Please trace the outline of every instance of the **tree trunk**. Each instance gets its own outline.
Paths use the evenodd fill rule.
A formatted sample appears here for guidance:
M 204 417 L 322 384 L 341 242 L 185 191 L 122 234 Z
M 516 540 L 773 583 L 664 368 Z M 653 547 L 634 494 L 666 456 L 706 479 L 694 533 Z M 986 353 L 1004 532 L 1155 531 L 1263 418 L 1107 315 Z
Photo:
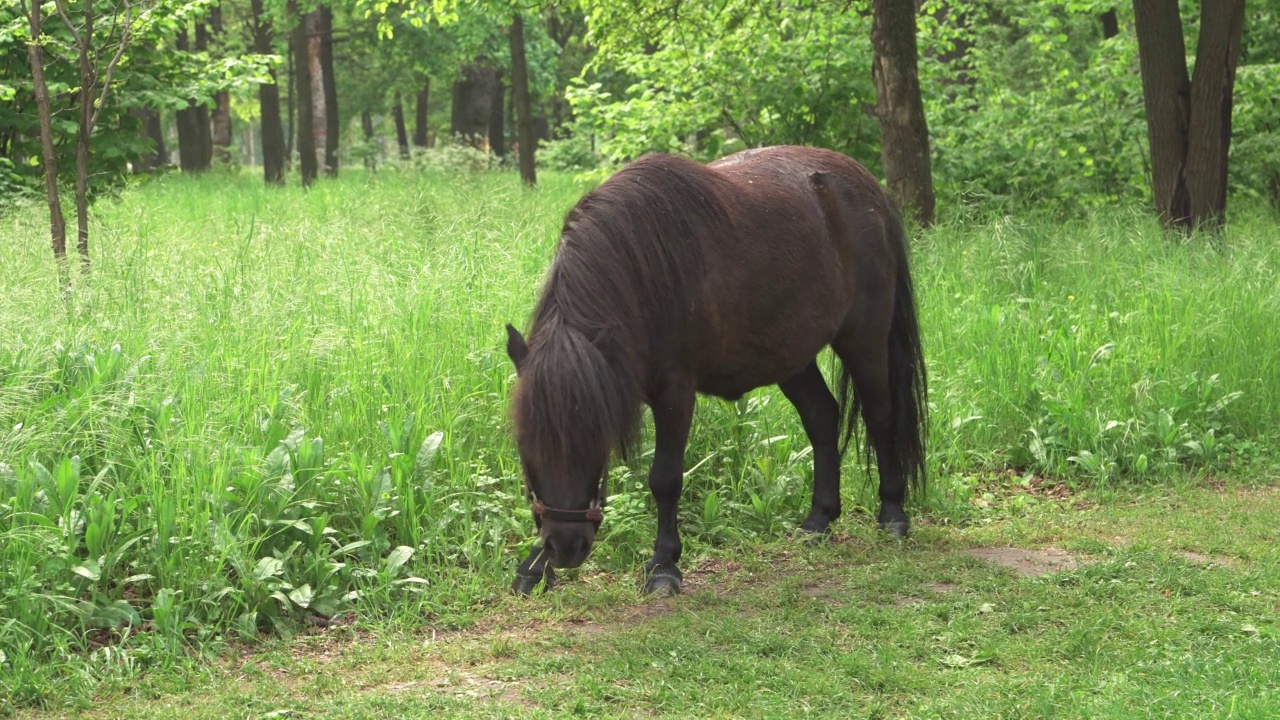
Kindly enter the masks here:
M 79 113 L 76 141 L 76 160 L 75 199 L 77 215 L 77 247 L 83 269 L 88 272 L 90 266 L 88 222 L 88 179 L 89 145 L 92 129 L 92 117 L 97 98 L 97 75 L 91 55 L 91 49 L 95 19 L 92 12 L 92 3 L 86 3 L 84 22 L 80 29 L 81 41 L 78 50 L 78 57 L 80 88 L 77 102 Z
M 1233 89 L 1239 57 L 1245 5 L 1245 0 L 1216 0 L 1201 2 L 1201 18 L 1194 73 L 1191 85 L 1190 122 L 1185 174 L 1193 226 L 1207 223 L 1218 227 L 1224 222 L 1227 201 L 1229 154 L 1232 132 Z
M 1135 0 L 1135 19 L 1152 165 L 1152 186 L 1155 209 L 1162 225 L 1169 228 L 1192 229 L 1202 226 L 1219 226 L 1225 218 L 1233 85 L 1240 46 L 1244 6 L 1244 0 L 1221 0 L 1203 3 L 1194 80 L 1189 80 L 1185 59 L 1185 46 L 1177 0 Z
M 182 173 L 197 173 L 203 169 L 201 158 L 202 153 L 199 134 L 198 119 L 195 100 L 188 100 L 188 106 L 176 112 L 176 121 L 179 151 L 179 165 Z M 187 28 L 180 29 L 176 36 L 176 42 L 178 50 L 185 53 L 190 49 Z
M 57 185 L 57 165 L 53 139 L 52 116 L 47 82 L 44 73 L 43 48 L 39 43 L 27 43 L 28 56 L 33 75 L 34 89 L 39 117 L 47 203 L 49 208 L 52 249 L 58 264 L 61 284 L 65 286 L 64 270 L 66 257 L 66 226 Z M 28 14 L 30 34 L 33 39 L 41 36 L 41 3 L 37 0 L 30 0 L 31 6 Z
M 147 173 L 152 172 L 164 165 L 166 161 L 165 141 L 159 113 L 149 108 L 135 107 L 128 112 L 142 125 L 143 133 L 152 143 L 153 147 L 151 152 L 144 154 L 134 166 L 134 173 Z
M 430 86 L 430 78 L 424 78 L 422 86 L 417 94 L 415 110 L 415 130 L 413 140 L 415 146 L 424 148 L 428 146 L 428 118 Z
M 499 75 L 494 83 L 493 96 L 490 107 L 490 119 L 488 131 L 488 136 L 490 148 L 494 155 L 501 158 L 506 155 L 506 128 L 504 112 L 505 105 L 506 85 Z
M 317 168 L 328 174 L 328 166 L 326 152 L 328 145 L 328 129 L 325 82 L 322 57 L 323 53 L 323 25 L 320 10 L 316 9 L 306 15 L 305 24 L 307 30 L 306 43 L 306 62 L 310 81 L 311 117 L 312 133 L 314 141 Z
M 202 103 L 195 107 L 195 125 L 199 141 L 200 163 L 199 170 L 207 170 L 212 166 L 213 152 L 213 140 L 211 125 L 210 109 Z M 208 50 L 208 26 L 203 22 L 198 22 L 196 26 L 196 43 L 195 48 L 197 52 Z
M 451 133 L 456 141 L 460 141 L 478 149 L 487 150 L 487 141 L 491 115 L 491 103 L 493 96 L 493 84 L 496 79 L 496 72 L 492 69 L 473 64 L 464 67 L 462 71 L 463 78 L 453 84 L 451 116 Z
M 1115 9 L 1113 8 L 1101 14 L 1100 19 L 1103 31 L 1103 36 L 1104 40 L 1116 37 L 1119 33 L 1118 17 Z
M 337 177 L 339 168 L 340 118 L 338 109 L 333 47 L 333 21 L 331 7 L 323 6 L 319 9 L 320 31 L 320 56 L 323 84 L 323 94 L 325 109 L 325 130 L 324 159 L 326 176 Z
M 296 135 L 296 112 L 297 98 L 296 94 L 297 76 L 295 68 L 295 61 L 296 51 L 294 45 L 294 38 L 297 32 L 290 32 L 287 41 L 287 88 L 288 96 L 286 105 L 287 109 L 287 125 L 285 129 L 285 149 L 286 165 L 291 164 L 294 150 L 294 139 Z M 296 14 L 296 6 L 292 3 L 288 5 L 291 14 Z
M 374 129 L 372 115 L 370 111 L 366 109 L 361 112 L 361 124 L 365 141 L 371 144 L 374 139 Z M 376 171 L 377 155 L 371 152 L 364 157 L 364 164 L 366 168 L 372 171 Z
M 215 94 L 215 106 L 212 119 L 212 139 L 213 155 L 220 163 L 229 163 L 231 159 L 232 131 L 230 100 L 229 91 L 224 90 Z M 211 9 L 211 26 L 215 35 L 223 34 L 222 6 L 221 1 Z
M 297 21 L 293 34 L 294 65 L 297 74 L 296 85 L 296 106 L 297 112 L 296 145 L 300 160 L 302 185 L 308 187 L 317 179 L 318 169 L 317 145 L 315 135 L 313 85 L 310 60 L 309 25 L 308 17 L 296 13 L 296 2 L 290 0 L 291 9 L 295 10 Z
M 887 183 L 891 192 L 910 214 L 925 226 L 931 225 L 934 217 L 935 199 L 932 181 L 928 130 L 918 80 L 915 8 L 913 0 L 873 0 L 873 78 L 876 90 L 876 112 L 881 130 L 881 154 Z
M 279 88 L 274 70 L 270 71 L 273 82 L 259 85 L 258 90 L 261 120 L 263 170 L 265 182 L 275 184 L 283 183 L 285 160 L 288 152 L 281 120 Z M 264 17 L 263 0 L 252 0 L 252 8 L 254 23 L 254 51 L 261 54 L 268 54 L 272 53 L 273 29 L 268 18 Z
M 518 153 L 521 179 L 527 186 L 536 186 L 535 146 L 537 141 L 535 137 L 528 77 L 522 16 L 516 13 L 510 27 L 510 50 L 512 61 L 512 85 L 517 114 L 518 138 Z
M 410 155 L 409 143 L 405 121 L 401 94 L 397 91 L 394 96 L 393 111 L 393 118 L 396 129 L 399 152 L 401 159 L 405 160 L 409 159 Z

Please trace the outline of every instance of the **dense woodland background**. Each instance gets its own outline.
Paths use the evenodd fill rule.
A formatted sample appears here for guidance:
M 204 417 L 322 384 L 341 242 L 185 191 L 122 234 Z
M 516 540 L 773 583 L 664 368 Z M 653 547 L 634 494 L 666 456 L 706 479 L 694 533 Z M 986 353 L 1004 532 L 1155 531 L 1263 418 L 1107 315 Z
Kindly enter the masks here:
M 78 138 L 91 134 L 83 190 L 87 197 L 109 191 L 136 176 L 172 169 L 199 174 L 215 167 L 261 165 L 267 182 L 311 182 L 349 165 L 440 164 L 469 171 L 516 166 L 520 149 L 527 151 L 525 181 L 534 182 L 533 145 L 541 168 L 603 173 L 648 151 L 678 152 L 706 160 L 749 146 L 794 143 L 832 147 L 863 161 L 929 222 L 937 196 L 942 215 L 1045 208 L 1067 213 L 1119 204 L 1150 203 L 1173 224 L 1194 225 L 1223 215 L 1227 195 L 1280 205 L 1280 5 L 1273 0 L 1219 2 L 1040 0 L 1016 4 L 978 0 L 819 0 L 682 2 L 678 0 L 541 2 L 346 0 L 324 4 L 294 0 L 126 0 L 32 4 L 27 0 L 0 10 L 0 198 L 41 197 L 45 169 L 56 162 L 61 184 L 75 185 Z M 51 155 L 41 150 L 40 85 L 47 87 Z M 43 78 L 32 73 L 38 53 Z M 35 26 L 42 43 L 28 43 Z

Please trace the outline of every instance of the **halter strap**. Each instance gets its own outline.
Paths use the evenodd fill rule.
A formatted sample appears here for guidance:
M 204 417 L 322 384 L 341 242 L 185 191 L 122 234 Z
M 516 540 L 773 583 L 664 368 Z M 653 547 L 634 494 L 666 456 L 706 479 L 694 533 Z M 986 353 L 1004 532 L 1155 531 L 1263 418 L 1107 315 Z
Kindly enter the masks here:
M 544 518 L 563 522 L 590 522 L 598 526 L 603 522 L 603 509 L 607 493 L 607 485 L 603 475 L 598 483 L 596 496 L 591 502 L 588 508 L 579 510 L 570 510 L 548 506 L 540 500 L 532 488 L 526 475 L 525 485 L 535 520 L 539 525 Z

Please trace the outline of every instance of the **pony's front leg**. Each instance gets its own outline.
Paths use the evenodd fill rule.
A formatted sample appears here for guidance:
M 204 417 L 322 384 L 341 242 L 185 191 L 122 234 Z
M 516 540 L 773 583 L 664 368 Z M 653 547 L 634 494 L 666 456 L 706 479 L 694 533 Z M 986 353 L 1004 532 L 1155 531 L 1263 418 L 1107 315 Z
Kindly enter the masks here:
M 530 595 L 537 586 L 545 581 L 543 585 L 544 589 L 551 589 L 555 581 L 555 572 L 547 562 L 543 552 L 543 548 L 540 544 L 533 547 L 529 555 L 518 567 L 512 587 L 513 592 L 520 595 Z
M 657 534 L 653 559 L 646 565 L 645 580 L 645 593 L 678 594 L 682 584 L 682 575 L 677 566 L 682 548 L 677 525 L 678 504 L 683 485 L 684 457 L 696 398 L 693 383 L 668 388 L 652 404 L 655 433 L 655 454 L 649 477 L 649 485 L 657 506 Z

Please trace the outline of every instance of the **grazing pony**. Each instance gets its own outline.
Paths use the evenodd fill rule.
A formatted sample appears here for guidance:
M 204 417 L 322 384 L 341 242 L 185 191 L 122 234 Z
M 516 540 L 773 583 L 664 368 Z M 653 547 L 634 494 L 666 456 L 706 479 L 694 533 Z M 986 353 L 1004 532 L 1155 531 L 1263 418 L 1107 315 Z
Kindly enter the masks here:
M 555 568 L 576 568 L 587 558 L 603 515 L 607 466 L 614 452 L 626 459 L 635 446 L 643 403 L 652 409 L 656 445 L 648 481 L 657 505 L 656 550 L 645 571 L 645 592 L 678 592 L 682 581 L 677 509 L 683 478 L 685 453 L 697 392 L 734 401 L 755 388 L 776 383 L 798 413 L 813 448 L 813 505 L 801 528 L 824 537 L 841 511 L 840 464 L 860 414 L 879 474 L 879 526 L 897 536 L 907 535 L 910 523 L 903 507 L 909 479 L 918 493 L 924 486 L 926 378 L 902 222 L 886 193 L 867 170 L 846 156 L 822 149 L 782 146 L 743 151 L 707 165 L 657 153 L 629 164 L 584 197 L 569 211 L 532 320 L 528 341 L 508 324 L 507 352 L 518 373 L 510 402 L 515 438 L 540 541 L 518 570 L 513 590 L 527 594 Z M 838 402 L 829 390 L 815 358 L 829 345 L 841 362 Z

